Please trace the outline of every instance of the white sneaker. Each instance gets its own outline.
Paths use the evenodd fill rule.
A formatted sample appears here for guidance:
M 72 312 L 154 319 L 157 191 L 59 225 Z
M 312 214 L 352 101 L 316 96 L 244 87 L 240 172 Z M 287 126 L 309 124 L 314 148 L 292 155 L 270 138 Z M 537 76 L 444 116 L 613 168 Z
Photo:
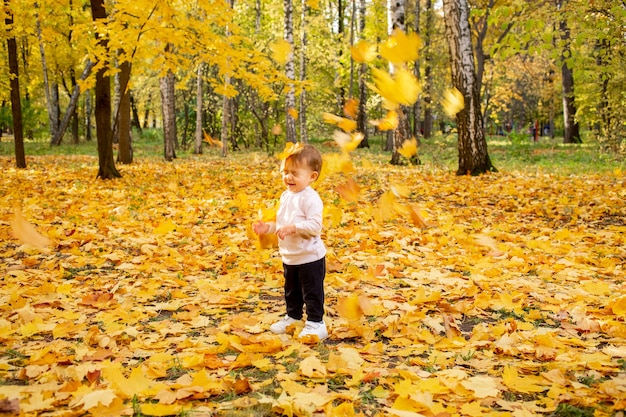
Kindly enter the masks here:
M 304 328 L 298 336 L 298 338 L 304 338 L 308 336 L 317 336 L 319 343 L 327 338 L 328 338 L 328 333 L 326 325 L 324 321 L 318 322 L 306 321 Z
M 286 333 L 287 328 L 293 324 L 299 321 L 299 320 L 294 319 L 287 315 L 285 315 L 281 320 L 271 325 L 270 328 L 271 331 L 276 334 L 282 334 Z

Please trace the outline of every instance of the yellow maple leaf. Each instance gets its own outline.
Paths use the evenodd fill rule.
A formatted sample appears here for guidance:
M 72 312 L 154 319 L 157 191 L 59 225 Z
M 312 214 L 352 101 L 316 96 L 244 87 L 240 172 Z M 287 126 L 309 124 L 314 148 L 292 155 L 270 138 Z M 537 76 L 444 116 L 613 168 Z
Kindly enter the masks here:
M 203 134 L 204 138 L 203 141 L 207 143 L 211 146 L 217 147 L 221 147 L 222 145 L 221 141 L 214 139 L 208 134 L 203 129 Z
M 411 62 L 417 60 L 422 43 L 421 38 L 415 33 L 409 33 L 408 35 L 403 31 L 397 28 L 388 39 L 379 46 L 379 54 L 393 64 L 399 64 Z
M 346 201 L 350 202 L 354 202 L 358 200 L 361 191 L 360 187 L 351 176 L 345 183 L 337 185 L 335 189 Z
M 337 406 L 336 407 L 329 403 L 326 409 L 326 415 L 329 417 L 354 417 L 355 415 L 354 403 L 349 401 L 345 401 Z
M 344 131 L 349 133 L 353 131 L 358 127 L 356 121 L 346 118 L 341 117 L 330 113 L 324 112 L 322 116 L 323 121 L 327 123 L 336 125 Z
M 621 317 L 625 317 L 626 315 L 626 296 L 623 296 L 609 300 L 608 306 L 613 312 L 616 316 Z
M 353 293 L 347 297 L 338 298 L 336 307 L 339 315 L 343 318 L 350 321 L 354 321 L 359 319 L 363 316 L 363 312 L 361 308 L 358 294 Z
M 272 53 L 272 57 L 277 63 L 281 64 L 285 64 L 290 58 L 292 54 L 292 49 L 291 45 L 286 39 L 281 39 L 274 42 L 270 47 Z
M 344 154 L 347 154 L 355 150 L 364 138 L 363 134 L 359 132 L 349 134 L 341 131 L 336 130 L 333 134 L 333 138 L 336 143 L 340 147 Z
M 398 119 L 398 115 L 396 111 L 390 110 L 383 119 L 370 121 L 370 123 L 378 128 L 378 130 L 383 131 L 393 130 L 397 128 L 399 123 Z
M 297 120 L 299 116 L 297 109 L 290 107 L 287 112 L 294 120 Z
M 300 370 L 301 374 L 307 377 L 312 378 L 323 378 L 327 375 L 327 370 L 325 366 L 320 359 L 314 356 L 310 356 L 300 361 Z
M 480 401 L 473 401 L 471 402 L 467 402 L 463 404 L 460 410 L 462 414 L 472 417 L 479 417 L 483 416 L 488 409 L 482 407 Z
M 450 117 L 455 117 L 464 107 L 464 98 L 461 92 L 455 88 L 444 90 L 444 96 L 441 102 L 444 112 Z
M 304 147 L 301 143 L 297 142 L 295 143 L 291 142 L 287 142 L 283 151 L 277 155 L 277 159 L 283 160 L 287 159 L 289 156 L 300 153 Z
M 15 206 L 14 211 L 14 217 L 11 223 L 13 233 L 15 237 L 21 242 L 43 251 L 48 251 L 52 243 L 50 239 L 44 236 L 37 231 L 36 228 L 23 217 L 21 209 L 21 203 L 18 202 Z
M 351 47 L 351 54 L 353 59 L 358 62 L 363 63 L 368 63 L 376 58 L 376 45 L 372 45 L 367 42 L 361 39 L 357 44 Z
M 412 105 L 417 100 L 421 87 L 419 82 L 411 72 L 405 68 L 397 68 L 393 75 L 380 69 L 373 68 L 372 72 L 374 84 L 368 83 L 368 85 L 372 90 L 391 103 L 403 105 Z
M 400 154 L 406 158 L 410 158 L 415 155 L 417 154 L 417 140 L 416 138 L 412 138 L 412 139 L 404 141 L 402 146 L 398 151 Z
M 164 404 L 158 403 L 154 404 L 152 403 L 141 403 L 140 405 L 141 413 L 145 415 L 160 417 L 164 416 L 179 415 L 183 410 L 183 405 L 179 404 Z
M 485 375 L 478 375 L 469 378 L 461 382 L 461 385 L 467 389 L 474 392 L 474 396 L 478 398 L 497 397 L 501 391 L 498 388 L 498 384 L 495 378 Z
M 360 100 L 353 98 L 349 98 L 346 102 L 343 107 L 343 111 L 345 115 L 353 119 L 356 119 L 358 111 L 359 101 Z
M 108 389 L 106 390 L 98 390 L 90 392 L 84 395 L 76 405 L 82 404 L 84 410 L 89 410 L 98 406 L 98 405 L 109 406 L 113 400 L 118 397 L 113 390 Z
M 160 235 L 164 235 L 176 230 L 177 226 L 171 219 L 166 219 L 168 220 L 163 221 L 160 225 L 155 228 L 153 232 L 156 234 Z
M 526 393 L 532 393 L 541 392 L 546 390 L 550 387 L 546 386 L 538 385 L 538 382 L 542 381 L 542 378 L 530 376 L 523 377 L 519 376 L 517 368 L 510 366 L 504 368 L 502 376 L 503 382 L 509 388 L 517 392 Z

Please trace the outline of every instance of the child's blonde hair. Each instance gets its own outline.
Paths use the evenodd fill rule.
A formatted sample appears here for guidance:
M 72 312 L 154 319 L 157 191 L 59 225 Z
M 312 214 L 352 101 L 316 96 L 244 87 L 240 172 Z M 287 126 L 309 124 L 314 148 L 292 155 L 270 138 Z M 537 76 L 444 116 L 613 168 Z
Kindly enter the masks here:
M 297 166 L 305 165 L 313 171 L 320 173 L 322 168 L 323 159 L 320 151 L 313 146 L 308 144 L 304 144 L 297 152 L 293 153 L 286 158 L 285 161 L 290 160 Z

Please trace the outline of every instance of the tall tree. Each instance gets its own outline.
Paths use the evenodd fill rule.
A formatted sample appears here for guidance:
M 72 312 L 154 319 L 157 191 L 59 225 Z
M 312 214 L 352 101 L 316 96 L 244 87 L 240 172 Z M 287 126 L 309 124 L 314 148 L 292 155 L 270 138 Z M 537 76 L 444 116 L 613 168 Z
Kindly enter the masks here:
M 285 127 L 286 141 L 295 143 L 297 141 L 295 112 L 296 114 L 295 101 L 295 75 L 294 54 L 290 51 L 285 64 L 285 71 L 288 83 L 285 101 Z M 290 46 L 292 51 L 294 51 L 293 26 L 293 0 L 284 0 L 284 38 Z
M 410 133 L 409 121 L 407 114 L 407 110 L 405 107 L 399 106 L 397 110 L 398 116 L 398 127 L 391 132 L 391 147 L 392 155 L 390 163 L 395 165 L 401 163 L 401 155 L 399 152 L 405 140 L 409 139 Z M 405 0 L 389 0 L 390 28 L 389 26 L 390 35 L 395 30 L 400 30 L 406 33 Z M 390 69 L 393 73 L 393 68 Z
M 196 125 L 195 129 L 194 154 L 202 154 L 203 152 L 202 146 L 203 140 L 203 82 L 202 78 L 204 65 L 205 64 L 201 63 L 198 66 L 196 76 Z
M 424 47 L 424 59 L 425 63 L 424 74 L 424 111 L 423 132 L 423 138 L 430 138 L 432 134 L 433 119 L 432 98 L 433 87 L 432 66 L 432 35 L 434 30 L 433 15 L 434 13 L 432 0 L 426 0 L 425 9 Z
M 176 158 L 176 154 L 175 150 L 177 141 L 176 112 L 175 107 L 175 77 L 172 70 L 168 69 L 165 75 L 159 78 L 160 83 L 161 101 L 164 138 L 164 157 L 166 161 L 171 161 Z
M 110 179 L 122 177 L 115 165 L 113 154 L 113 144 L 111 126 L 111 101 L 110 78 L 107 74 L 108 66 L 108 40 L 105 34 L 100 30 L 96 31 L 97 44 L 99 48 L 98 53 L 98 57 L 95 88 L 95 112 L 99 162 L 99 169 L 97 177 L 103 179 Z M 104 0 L 90 0 L 93 21 L 101 24 L 106 21 L 107 16 L 104 4 Z
M 300 59 L 300 75 L 299 79 L 301 83 L 305 82 L 307 75 L 307 19 L 308 9 L 307 0 L 303 0 L 301 6 L 302 9 L 301 14 L 301 36 Z M 306 88 L 302 88 L 299 99 L 299 117 L 298 117 L 300 128 L 300 142 L 304 143 L 308 143 L 307 115 Z
M 357 130 L 363 134 L 363 138 L 358 147 L 365 147 L 369 148 L 369 138 L 367 122 L 367 108 L 366 106 L 368 94 L 367 95 L 368 90 L 366 81 L 367 71 L 367 64 L 363 62 L 359 64 L 358 75 L 359 96 L 359 100 L 357 120 Z M 359 36 L 363 38 L 366 25 L 367 0 L 359 0 Z
M 450 51 L 452 82 L 454 87 L 461 92 L 465 103 L 464 107 L 457 115 L 458 145 L 458 166 L 457 175 L 476 175 L 495 170 L 489 158 L 480 103 L 480 92 L 476 74 L 469 22 L 469 6 L 467 0 L 443 0 L 446 32 Z
M 51 140 L 55 139 L 57 133 L 59 121 L 59 113 L 60 115 L 58 96 L 58 86 L 55 82 L 51 87 L 49 79 L 49 73 L 45 50 L 44 42 L 42 34 L 41 21 L 41 9 L 39 4 L 35 2 L 35 8 L 38 12 L 36 18 L 36 28 L 43 71 L 42 70 L 44 85 L 44 89 L 48 113 L 49 127 Z
M 579 129 L 579 125 L 576 119 L 576 108 L 574 90 L 574 79 L 573 70 L 567 62 L 571 55 L 571 35 L 566 16 L 563 10 L 567 0 L 557 0 L 557 7 L 562 13 L 559 24 L 561 41 L 561 61 L 562 83 L 563 116 L 564 120 L 564 143 L 582 143 Z
M 16 162 L 16 168 L 26 168 L 25 153 L 24 149 L 22 116 L 18 66 L 17 45 L 15 37 L 11 36 L 7 40 L 8 57 L 10 74 L 10 84 L 11 92 L 10 92 L 12 111 L 12 117 L 14 137 L 14 143 Z M 5 0 L 4 4 L 8 12 L 5 21 L 7 27 L 11 28 L 13 24 L 13 17 L 9 4 L 9 0 Z
M 131 63 L 124 59 L 119 66 L 119 70 L 120 98 L 115 117 L 115 122 L 118 138 L 118 162 L 125 164 L 130 164 L 133 160 L 133 156 L 131 138 L 131 115 L 130 92 L 129 85 L 131 69 Z

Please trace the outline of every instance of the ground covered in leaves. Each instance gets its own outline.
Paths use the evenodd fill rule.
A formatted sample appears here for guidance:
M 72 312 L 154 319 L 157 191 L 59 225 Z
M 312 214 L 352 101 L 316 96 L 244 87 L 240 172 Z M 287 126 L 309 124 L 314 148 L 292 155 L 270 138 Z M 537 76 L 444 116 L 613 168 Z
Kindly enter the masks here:
M 28 416 L 215 415 L 439 416 L 622 415 L 626 405 L 626 176 L 620 172 L 562 177 L 548 174 L 498 173 L 472 178 L 418 166 L 392 167 L 353 155 L 353 164 L 325 177 L 316 185 L 326 204 L 324 239 L 329 249 L 326 288 L 330 338 L 322 344 L 303 344 L 291 335 L 272 335 L 268 325 L 283 315 L 281 263 L 274 248 L 262 249 L 250 230 L 251 223 L 274 206 L 282 189 L 276 160 L 261 154 L 233 160 L 206 156 L 167 163 L 150 159 L 119 167 L 124 177 L 114 181 L 94 181 L 96 158 L 55 156 L 28 158 L 28 170 L 15 170 L 9 158 L 0 159 L 2 169 L 0 219 L 0 413 Z M 24 220 L 53 242 L 47 252 L 20 242 L 11 227 L 19 201 Z

